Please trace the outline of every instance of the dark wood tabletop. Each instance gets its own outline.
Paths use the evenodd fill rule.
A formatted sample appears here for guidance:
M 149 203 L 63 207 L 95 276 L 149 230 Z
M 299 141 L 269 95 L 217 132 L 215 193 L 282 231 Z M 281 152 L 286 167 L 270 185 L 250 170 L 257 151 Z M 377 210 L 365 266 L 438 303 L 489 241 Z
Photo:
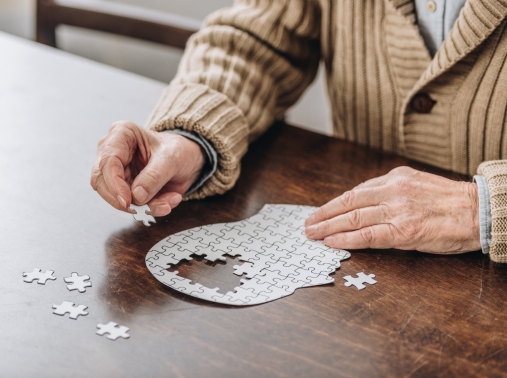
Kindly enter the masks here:
M 507 265 L 494 264 L 480 252 L 456 256 L 440 256 L 396 250 L 354 250 L 333 276 L 336 282 L 323 286 L 299 289 L 292 295 L 266 304 L 239 308 L 207 302 L 181 294 L 159 283 L 147 270 L 144 259 L 151 246 L 172 233 L 205 224 L 237 221 L 257 213 L 263 205 L 280 203 L 319 206 L 365 180 L 381 175 L 402 164 L 455 179 L 465 178 L 402 158 L 279 123 L 253 144 L 243 161 L 242 174 L 235 188 L 225 195 L 184 203 L 149 228 L 133 221 L 132 216 L 109 207 L 88 184 L 97 141 L 121 110 L 134 118 L 149 110 L 149 102 L 163 86 L 64 55 L 26 45 L 0 37 L 0 42 L 14 50 L 0 66 L 0 79 L 7 83 L 0 87 L 0 230 L 0 248 L 3 260 L 0 276 L 0 363 L 2 376 L 146 377 L 266 377 L 503 376 L 507 370 L 507 305 Z M 210 287 L 219 286 L 224 293 L 238 285 L 241 278 L 232 274 L 236 261 L 228 257 L 225 263 L 209 263 L 200 257 L 177 266 L 180 274 Z M 97 324 L 113 321 L 130 328 L 130 339 L 108 340 L 95 334 Z M 52 306 L 65 300 L 88 306 L 89 315 L 75 320 L 54 315 Z M 344 286 L 343 277 L 362 271 L 375 274 L 378 283 L 360 291 Z M 83 294 L 68 291 L 62 279 L 74 272 L 90 275 L 93 286 Z M 56 280 L 43 285 L 24 283 L 22 273 L 36 268 L 55 271 Z M 36 68 L 53 62 L 74 69 L 68 71 Z M 34 54 L 38 56 L 31 70 L 21 63 Z M 97 84 L 97 74 L 111 77 L 107 83 Z M 112 88 L 124 85 L 120 92 Z

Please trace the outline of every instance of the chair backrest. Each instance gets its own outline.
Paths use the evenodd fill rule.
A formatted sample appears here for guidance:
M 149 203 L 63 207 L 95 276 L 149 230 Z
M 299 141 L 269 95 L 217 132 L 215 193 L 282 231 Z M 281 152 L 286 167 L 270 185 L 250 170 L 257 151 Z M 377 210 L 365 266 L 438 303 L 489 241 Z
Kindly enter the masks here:
M 134 6 L 116 3 L 93 0 L 37 0 L 36 23 L 36 41 L 56 48 L 56 29 L 58 25 L 67 25 L 102 31 L 145 40 L 183 49 L 187 41 L 192 34 L 199 30 L 201 23 L 195 20 Z

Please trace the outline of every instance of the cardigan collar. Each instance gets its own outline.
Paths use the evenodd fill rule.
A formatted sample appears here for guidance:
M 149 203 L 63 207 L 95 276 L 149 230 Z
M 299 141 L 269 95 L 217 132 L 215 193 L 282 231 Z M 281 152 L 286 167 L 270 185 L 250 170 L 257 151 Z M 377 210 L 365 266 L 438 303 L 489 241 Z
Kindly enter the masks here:
M 503 0 L 468 0 L 462 10 L 455 24 L 445 39 L 442 45 L 433 58 L 425 71 L 415 85 L 413 89 L 410 93 L 414 94 L 429 82 L 446 71 L 456 63 L 476 48 L 484 41 L 488 38 L 507 16 L 507 2 Z M 389 0 L 397 11 L 416 27 L 415 7 L 413 0 Z

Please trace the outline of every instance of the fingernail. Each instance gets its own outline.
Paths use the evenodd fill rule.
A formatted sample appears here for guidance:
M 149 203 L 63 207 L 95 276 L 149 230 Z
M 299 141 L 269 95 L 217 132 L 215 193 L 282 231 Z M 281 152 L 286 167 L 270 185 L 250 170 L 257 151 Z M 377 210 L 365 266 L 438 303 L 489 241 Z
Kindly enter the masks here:
M 163 216 L 168 215 L 171 211 L 171 207 L 167 204 L 162 204 L 164 205 L 157 206 L 154 212 L 152 212 L 152 215 L 160 217 L 161 216 Z
M 175 207 L 181 202 L 182 198 L 183 197 L 177 196 L 173 196 L 169 201 L 169 203 L 172 209 L 173 208 Z
M 137 186 L 133 191 L 133 194 L 136 200 L 141 203 L 144 203 L 148 196 L 148 192 L 141 186 Z
M 124 208 L 128 207 L 127 206 L 126 200 L 120 195 L 119 196 L 118 194 L 117 199 L 122 206 Z

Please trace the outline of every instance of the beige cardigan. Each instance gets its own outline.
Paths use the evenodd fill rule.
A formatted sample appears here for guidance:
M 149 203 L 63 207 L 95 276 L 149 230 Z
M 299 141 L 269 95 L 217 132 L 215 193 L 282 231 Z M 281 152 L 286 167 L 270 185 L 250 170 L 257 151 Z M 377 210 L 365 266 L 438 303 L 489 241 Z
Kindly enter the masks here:
M 494 261 L 507 262 L 507 161 L 496 161 L 507 157 L 506 118 L 507 100 L 507 0 L 468 0 L 452 30 L 432 60 L 417 27 L 413 0 L 238 0 L 232 8 L 224 9 L 209 16 L 202 30 L 189 41 L 177 75 L 165 92 L 147 125 L 154 130 L 181 128 L 199 133 L 212 143 L 219 155 L 218 172 L 191 198 L 199 198 L 224 192 L 233 186 L 240 172 L 240 161 L 250 142 L 261 134 L 296 101 L 315 76 L 321 58 L 326 66 L 329 96 L 332 104 L 334 132 L 336 137 L 397 153 L 410 158 L 472 176 L 477 170 L 486 177 L 491 195 L 492 215 L 492 243 L 490 254 Z M 423 113 L 413 102 L 414 95 L 426 93 L 435 103 L 428 113 Z

